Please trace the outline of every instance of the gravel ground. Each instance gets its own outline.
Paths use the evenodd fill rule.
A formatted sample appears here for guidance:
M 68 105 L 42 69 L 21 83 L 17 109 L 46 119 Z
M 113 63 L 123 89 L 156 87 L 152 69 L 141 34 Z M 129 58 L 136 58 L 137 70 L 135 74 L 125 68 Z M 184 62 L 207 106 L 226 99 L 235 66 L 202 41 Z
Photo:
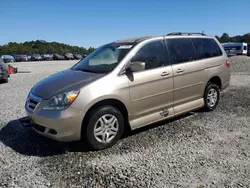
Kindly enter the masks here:
M 160 187 L 250 187 L 250 113 L 249 109 L 250 105 L 250 57 L 239 56 L 231 58 L 232 64 L 232 71 L 231 84 L 221 95 L 221 100 L 218 107 L 212 112 L 207 113 L 199 112 L 194 112 L 173 120 L 153 125 L 136 131 L 131 135 L 121 140 L 114 146 L 106 150 L 95 152 L 90 152 L 83 142 L 59 143 L 40 136 L 30 129 L 23 129 L 18 122 L 18 118 L 25 116 L 24 107 L 25 99 L 29 91 L 34 84 L 45 77 L 56 72 L 68 68 L 76 61 L 27 63 L 12 64 L 22 70 L 30 70 L 31 74 L 17 74 L 11 76 L 9 84 L 0 84 L 0 124 L 3 128 L 0 131 L 0 187 Z

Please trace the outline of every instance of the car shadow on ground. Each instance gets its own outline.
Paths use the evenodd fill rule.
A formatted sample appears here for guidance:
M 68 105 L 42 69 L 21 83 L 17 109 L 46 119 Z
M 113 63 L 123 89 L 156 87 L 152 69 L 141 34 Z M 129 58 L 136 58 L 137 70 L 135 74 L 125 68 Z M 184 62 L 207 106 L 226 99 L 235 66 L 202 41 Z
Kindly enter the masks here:
M 0 141 L 6 146 L 11 148 L 15 151 L 23 155 L 30 156 L 35 156 L 44 157 L 64 154 L 68 152 L 87 152 L 91 151 L 85 142 L 81 141 L 64 143 L 55 141 L 47 138 L 38 134 L 31 128 L 24 128 L 19 121 L 22 118 L 11 121 L 0 130 Z M 134 136 L 142 132 L 152 129 L 161 125 L 169 123 L 179 119 L 186 118 L 194 113 L 187 113 L 185 115 L 156 123 L 137 129 L 133 131 L 127 131 L 125 135 L 124 135 L 122 139 L 126 139 L 127 137 Z
M 10 147 L 11 148 L 15 151 L 23 155 L 32 156 L 46 157 L 47 156 L 59 155 L 63 154 L 67 152 L 71 152 L 78 151 L 85 152 L 89 151 L 88 147 L 87 147 L 86 143 L 80 142 L 75 142 L 63 143 L 52 140 L 40 135 L 37 133 L 31 128 L 25 128 L 20 124 L 19 120 L 23 118 L 11 121 L 0 130 L 0 142 L 1 142 L 6 146 Z

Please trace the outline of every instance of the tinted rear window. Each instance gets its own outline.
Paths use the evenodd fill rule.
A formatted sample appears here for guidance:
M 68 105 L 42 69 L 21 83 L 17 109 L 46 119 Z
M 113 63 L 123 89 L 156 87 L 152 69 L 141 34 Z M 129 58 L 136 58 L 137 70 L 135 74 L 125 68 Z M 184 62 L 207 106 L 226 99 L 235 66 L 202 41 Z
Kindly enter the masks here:
M 194 38 L 196 39 L 192 39 L 197 53 L 198 53 L 199 59 L 211 58 L 212 57 L 221 56 L 222 54 L 222 52 L 216 41 L 214 39 L 204 38 Z
M 195 51 L 194 46 L 193 46 L 191 38 L 180 38 L 176 39 L 168 39 L 166 40 L 168 47 L 169 50 L 173 57 L 174 61 L 174 63 L 190 62 L 190 61 L 197 60 L 197 55 Z

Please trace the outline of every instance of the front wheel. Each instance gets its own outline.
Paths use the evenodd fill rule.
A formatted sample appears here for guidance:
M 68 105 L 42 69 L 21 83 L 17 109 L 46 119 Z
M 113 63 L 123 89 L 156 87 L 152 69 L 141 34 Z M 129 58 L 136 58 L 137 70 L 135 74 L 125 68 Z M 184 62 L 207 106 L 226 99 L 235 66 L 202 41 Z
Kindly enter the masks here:
M 8 83 L 8 78 L 7 76 L 4 80 L 4 83 Z
M 124 118 L 120 111 L 114 107 L 112 106 L 104 106 L 94 110 L 89 114 L 89 118 L 87 124 L 88 125 L 83 125 L 84 127 L 83 132 L 84 130 L 83 135 L 86 141 L 90 147 L 91 149 L 98 150 L 104 149 L 110 147 L 118 141 L 121 137 L 123 133 L 124 127 Z
M 2 82 L 3 83 L 8 83 L 8 77 L 10 76 L 5 76 L 7 77 L 3 79 Z
M 220 97 L 220 93 L 219 88 L 216 84 L 212 83 L 208 83 L 208 84 L 205 90 L 204 97 L 204 110 L 207 111 L 211 111 L 215 109 L 218 104 Z

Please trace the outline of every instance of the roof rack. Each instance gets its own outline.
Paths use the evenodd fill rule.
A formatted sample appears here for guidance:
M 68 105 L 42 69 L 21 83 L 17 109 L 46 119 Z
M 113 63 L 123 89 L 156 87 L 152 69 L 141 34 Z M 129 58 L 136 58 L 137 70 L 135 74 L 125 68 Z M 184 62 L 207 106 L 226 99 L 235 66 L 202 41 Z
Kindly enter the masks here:
M 123 39 L 115 41 L 115 43 L 138 43 L 142 41 L 153 37 L 151 36 L 145 36 L 143 37 L 137 37 L 133 38 Z
M 167 36 L 178 35 L 198 35 L 205 36 L 207 35 L 203 33 L 199 33 L 185 32 L 174 32 L 167 34 Z

